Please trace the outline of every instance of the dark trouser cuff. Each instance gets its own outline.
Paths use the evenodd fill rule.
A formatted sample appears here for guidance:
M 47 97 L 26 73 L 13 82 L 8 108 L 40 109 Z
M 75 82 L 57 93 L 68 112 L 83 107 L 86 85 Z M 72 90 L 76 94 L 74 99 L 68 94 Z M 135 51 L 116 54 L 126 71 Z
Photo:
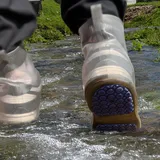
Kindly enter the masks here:
M 3 75 L 0 75 L 0 76 L 4 76 L 7 73 L 17 68 L 23 64 L 26 58 L 27 53 L 22 49 L 22 48 L 18 47 L 16 49 L 11 52 L 7 53 L 4 50 L 0 51 L 0 61 L 1 59 L 0 66 L 0 71 L 1 71 L 0 73 Z
M 62 17 L 64 21 L 68 26 L 70 28 L 72 32 L 78 34 L 78 30 L 90 17 L 91 19 L 91 13 L 90 9 L 91 5 L 100 4 L 102 4 L 102 8 L 103 14 L 108 14 L 113 15 L 118 17 L 123 21 L 124 16 L 126 8 L 126 1 L 124 0 L 61 0 L 61 11 Z
M 4 50 L 7 52 L 9 52 L 13 50 L 18 46 L 20 45 L 23 40 L 31 35 L 36 27 L 36 14 L 33 8 L 28 0 L 0 0 L 0 44 L 0 50 Z

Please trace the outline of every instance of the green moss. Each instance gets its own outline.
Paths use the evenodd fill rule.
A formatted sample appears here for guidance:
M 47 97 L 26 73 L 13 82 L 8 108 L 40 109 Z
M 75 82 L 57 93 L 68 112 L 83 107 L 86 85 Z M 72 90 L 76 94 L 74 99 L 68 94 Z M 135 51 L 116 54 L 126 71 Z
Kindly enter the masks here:
M 159 9 L 160 5 L 160 2 L 158 2 L 159 4 L 159 6 L 154 9 L 151 13 L 145 14 L 142 13 L 134 18 L 134 19 L 128 22 L 125 22 L 125 28 L 129 28 L 142 27 L 155 26 L 159 26 L 160 18 L 160 7 Z
M 158 27 L 160 22 L 160 2 L 147 2 L 145 3 L 138 3 L 135 5 L 133 6 L 151 5 L 155 7 L 151 13 L 145 14 L 143 12 L 130 21 L 126 22 L 125 23 L 125 28 L 134 28 L 136 27 L 141 28 L 138 31 L 129 33 L 126 34 L 126 40 L 132 40 L 135 44 L 136 48 L 141 49 L 140 44 L 152 45 L 153 46 L 159 47 L 160 45 L 160 28 Z M 151 26 L 155 26 L 156 27 L 151 27 Z
M 60 8 L 59 4 L 58 4 L 53 0 L 43 0 L 42 2 L 43 8 L 40 15 L 37 19 L 37 23 L 38 25 L 36 30 L 30 38 L 25 41 L 25 44 L 30 43 L 35 43 L 39 42 L 44 43 L 51 43 L 56 40 L 60 40 L 64 38 L 66 35 L 70 35 L 71 33 L 67 26 L 64 23 L 61 17 L 60 12 Z
M 126 39 L 129 40 L 135 40 L 139 42 L 139 43 L 143 43 L 148 45 L 157 46 L 157 47 L 160 46 L 160 28 L 154 27 L 153 28 L 149 28 L 141 29 L 135 32 L 133 32 L 126 34 Z
M 149 91 L 151 92 L 147 92 L 142 96 L 148 101 L 154 101 L 155 99 L 158 100 L 159 98 L 160 92 L 154 91 Z
M 141 51 L 143 46 L 144 45 L 140 42 L 138 41 L 140 40 L 135 39 L 137 40 L 133 40 L 132 43 L 132 49 L 136 51 Z
M 153 6 L 154 9 L 149 13 L 145 14 L 144 12 L 139 12 L 141 13 L 137 15 L 139 16 L 136 16 L 133 20 L 126 22 L 125 23 L 125 28 L 143 27 L 152 26 L 159 26 L 160 18 L 160 1 L 156 1 L 154 2 L 145 2 L 137 3 L 134 5 L 128 6 L 128 8 L 132 7 L 141 6 Z
M 128 7 L 139 6 L 150 5 L 154 5 L 152 6 L 158 7 L 160 4 L 158 1 L 153 1 L 149 2 L 139 2 L 133 5 L 129 5 Z
M 160 106 L 158 106 L 155 108 L 160 110 Z

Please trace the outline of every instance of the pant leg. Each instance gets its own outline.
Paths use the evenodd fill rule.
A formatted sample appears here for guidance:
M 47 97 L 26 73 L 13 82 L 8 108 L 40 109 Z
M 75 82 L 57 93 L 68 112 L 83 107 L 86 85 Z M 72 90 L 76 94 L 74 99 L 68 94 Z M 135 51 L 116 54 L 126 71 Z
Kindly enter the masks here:
M 36 14 L 33 8 L 28 0 L 0 0 L 0 50 L 4 49 L 7 53 L 8 52 L 14 49 L 19 45 L 20 45 L 23 40 L 31 35 L 36 27 Z
M 90 9 L 91 5 L 98 4 L 96 3 L 102 4 L 102 9 L 104 14 L 110 14 L 118 17 L 122 19 L 120 20 L 123 20 L 126 8 L 126 0 L 61 0 L 61 11 L 62 17 L 65 23 L 66 23 L 73 33 L 77 33 L 78 35 L 78 30 L 82 24 L 86 22 L 86 20 L 90 18 L 91 16 L 91 14 Z

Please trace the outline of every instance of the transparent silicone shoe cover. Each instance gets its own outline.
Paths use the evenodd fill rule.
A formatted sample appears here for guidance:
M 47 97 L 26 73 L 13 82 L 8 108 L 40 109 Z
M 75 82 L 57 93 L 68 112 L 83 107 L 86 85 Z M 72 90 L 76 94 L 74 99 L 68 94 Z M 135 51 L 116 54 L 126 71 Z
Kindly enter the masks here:
M 0 74 L 0 122 L 15 124 L 29 122 L 34 120 L 38 117 L 39 113 L 40 97 L 41 86 L 40 77 L 39 73 L 34 66 L 29 56 L 21 47 L 17 47 L 15 50 L 9 53 L 0 52 L 1 69 Z M 4 65 L 2 67 L 2 64 L 6 64 Z
M 122 75 L 120 78 L 119 76 L 115 77 L 115 73 L 119 74 L 120 71 L 117 69 L 124 70 L 128 73 L 123 73 L 123 76 L 126 75 L 130 82 L 134 84 L 135 80 L 134 69 L 128 55 L 125 42 L 124 35 L 124 29 L 122 21 L 118 18 L 114 16 L 110 15 L 103 15 L 100 9 L 98 9 L 93 11 L 92 15 L 92 21 L 91 19 L 86 22 L 79 30 L 80 36 L 81 36 L 82 46 L 82 50 L 84 54 L 85 60 L 83 66 L 82 75 L 83 85 L 84 89 L 90 81 L 99 77 L 106 75 L 106 68 L 108 71 L 107 75 L 112 77 L 110 78 L 113 79 L 121 79 Z M 110 69 L 111 71 L 112 69 L 112 73 L 108 74 Z

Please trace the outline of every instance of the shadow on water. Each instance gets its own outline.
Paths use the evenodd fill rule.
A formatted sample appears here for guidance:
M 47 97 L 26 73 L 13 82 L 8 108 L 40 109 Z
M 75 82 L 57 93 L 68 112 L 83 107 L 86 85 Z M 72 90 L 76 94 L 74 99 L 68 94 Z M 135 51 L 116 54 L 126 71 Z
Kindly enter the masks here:
M 154 60 L 158 55 L 158 51 L 152 47 L 143 47 L 141 54 L 131 50 L 131 43 L 127 42 L 130 57 L 135 67 L 137 84 L 137 88 L 139 95 L 140 116 L 141 114 L 143 129 L 135 133 L 107 133 L 95 132 L 91 130 L 91 115 L 84 100 L 81 83 L 81 68 L 83 61 L 83 56 L 80 51 L 79 39 L 76 37 L 72 37 L 64 41 L 56 41 L 56 47 L 50 46 L 46 49 L 34 49 L 31 53 L 33 59 L 36 67 L 40 72 L 42 76 L 42 81 L 43 87 L 42 94 L 41 113 L 39 119 L 35 122 L 19 126 L 0 126 L 0 160 L 52 160 L 105 160 L 109 159 L 122 160 L 151 160 L 160 159 L 160 111 L 155 107 L 158 107 L 160 94 L 160 83 L 159 79 L 160 75 L 159 63 L 155 63 Z

